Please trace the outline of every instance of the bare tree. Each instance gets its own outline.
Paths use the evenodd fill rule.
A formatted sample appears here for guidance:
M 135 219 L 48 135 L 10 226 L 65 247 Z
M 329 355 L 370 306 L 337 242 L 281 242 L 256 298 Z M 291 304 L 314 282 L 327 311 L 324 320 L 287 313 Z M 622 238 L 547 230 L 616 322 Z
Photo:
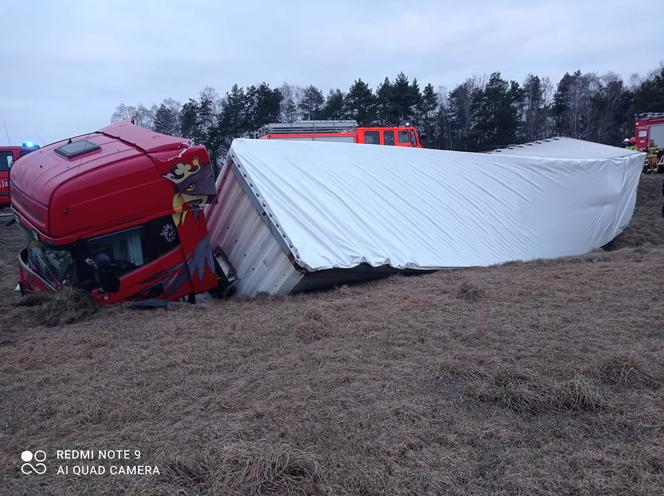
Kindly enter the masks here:
M 136 107 L 123 104 L 119 104 L 111 118 L 111 122 L 114 122 L 127 119 L 132 119 L 136 125 L 146 128 L 151 129 L 153 128 L 155 115 L 158 109 L 156 105 L 153 105 L 149 108 L 141 104 Z
M 279 89 L 283 97 L 281 104 L 281 120 L 285 122 L 293 122 L 301 119 L 301 114 L 299 108 L 299 104 L 303 96 L 305 90 L 302 87 L 291 85 L 284 83 Z
M 548 138 L 553 136 L 554 132 L 554 122 L 551 114 L 551 110 L 553 103 L 554 91 L 554 87 L 549 77 L 546 76 L 541 78 L 542 98 L 544 104 L 543 109 L 543 138 Z

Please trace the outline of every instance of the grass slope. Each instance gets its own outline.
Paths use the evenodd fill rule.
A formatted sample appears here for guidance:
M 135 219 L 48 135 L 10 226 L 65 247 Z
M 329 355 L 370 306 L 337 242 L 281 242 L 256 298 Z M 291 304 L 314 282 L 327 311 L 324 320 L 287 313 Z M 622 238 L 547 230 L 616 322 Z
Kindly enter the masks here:
M 664 481 L 664 324 L 662 311 L 664 271 L 664 221 L 661 217 L 661 177 L 643 177 L 634 222 L 611 248 L 579 257 L 401 277 L 314 294 L 169 305 L 166 310 L 140 311 L 118 305 L 59 328 L 40 325 L 39 302 L 30 307 L 13 305 L 14 259 L 19 242 L 16 230 L 0 229 L 3 263 L 0 350 L 0 494 L 219 495 L 246 494 L 580 494 L 661 494 Z M 25 449 L 66 449 L 132 448 L 142 450 L 145 463 L 159 465 L 160 476 L 56 476 L 52 460 L 46 476 L 22 476 L 18 454 Z

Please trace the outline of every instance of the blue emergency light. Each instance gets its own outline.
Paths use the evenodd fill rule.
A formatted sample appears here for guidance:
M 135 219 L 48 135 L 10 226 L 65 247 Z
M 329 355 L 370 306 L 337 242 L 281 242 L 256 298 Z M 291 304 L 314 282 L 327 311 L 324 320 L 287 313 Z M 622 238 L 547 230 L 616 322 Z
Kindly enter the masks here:
M 22 146 L 28 148 L 39 148 L 39 145 L 37 145 L 30 141 L 26 141 L 22 143 Z

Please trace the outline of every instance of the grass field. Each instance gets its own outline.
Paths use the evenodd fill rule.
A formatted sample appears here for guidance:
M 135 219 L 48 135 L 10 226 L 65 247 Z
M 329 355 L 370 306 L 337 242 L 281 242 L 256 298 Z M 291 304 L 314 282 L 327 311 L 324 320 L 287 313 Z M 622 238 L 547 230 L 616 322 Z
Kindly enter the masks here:
M 0 495 L 143 494 L 147 495 L 322 494 L 583 495 L 611 494 L 664 495 L 664 220 L 661 216 L 661 177 L 642 177 L 636 213 L 631 226 L 609 248 L 579 257 L 401 277 L 314 294 L 205 302 L 197 305 L 171 304 L 166 310 L 143 311 L 121 306 L 105 309 L 68 325 L 46 326 L 39 323 L 82 318 L 64 299 L 16 306 L 14 256 L 22 243 L 17 228 L 1 228 L 0 385 Z M 141 464 L 157 465 L 160 475 L 56 475 L 57 466 L 77 464 L 55 460 L 55 449 L 141 449 Z M 47 472 L 44 476 L 20 474 L 20 452 L 27 449 L 48 451 Z

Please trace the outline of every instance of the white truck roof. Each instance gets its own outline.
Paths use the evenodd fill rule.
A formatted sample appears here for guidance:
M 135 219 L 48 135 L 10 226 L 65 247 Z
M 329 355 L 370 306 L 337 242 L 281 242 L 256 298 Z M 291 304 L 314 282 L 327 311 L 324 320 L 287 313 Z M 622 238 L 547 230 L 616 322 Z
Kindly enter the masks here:
M 503 148 L 495 150 L 488 153 L 507 155 L 541 157 L 549 158 L 574 159 L 604 159 L 628 156 L 641 153 L 637 151 L 576 139 L 564 137 L 556 137 L 524 144 L 513 145 Z

